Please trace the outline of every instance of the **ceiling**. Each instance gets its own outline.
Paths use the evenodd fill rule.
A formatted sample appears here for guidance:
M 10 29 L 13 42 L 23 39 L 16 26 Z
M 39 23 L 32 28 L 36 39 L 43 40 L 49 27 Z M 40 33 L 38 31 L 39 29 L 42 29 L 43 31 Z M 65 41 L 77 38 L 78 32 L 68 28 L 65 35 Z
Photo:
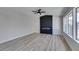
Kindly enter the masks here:
M 69 7 L 27 7 L 29 8 L 25 8 L 30 11 L 35 10 L 42 9 L 42 10 L 47 12 L 43 15 L 50 15 L 59 16 L 63 16 L 63 15 L 66 11 L 68 8 Z
M 10 13 L 10 11 L 9 10 L 13 10 L 11 11 L 12 13 L 13 11 L 17 11 L 15 13 L 19 12 L 18 13 L 24 13 L 24 14 L 33 14 L 34 15 L 32 11 L 34 10 L 37 10 L 37 9 L 42 9 L 43 11 L 46 11 L 46 13 L 44 15 L 54 15 L 54 16 L 62 16 L 64 12 L 68 9 L 67 7 L 6 7 L 6 8 L 0 8 L 0 11 L 1 11 L 0 14 L 1 12 Z M 1 10 L 2 10 L 2 11 Z
M 63 8 L 61 7 L 42 7 L 41 9 L 45 10 L 47 15 L 52 15 L 57 16 L 61 16 L 61 14 L 63 10 Z

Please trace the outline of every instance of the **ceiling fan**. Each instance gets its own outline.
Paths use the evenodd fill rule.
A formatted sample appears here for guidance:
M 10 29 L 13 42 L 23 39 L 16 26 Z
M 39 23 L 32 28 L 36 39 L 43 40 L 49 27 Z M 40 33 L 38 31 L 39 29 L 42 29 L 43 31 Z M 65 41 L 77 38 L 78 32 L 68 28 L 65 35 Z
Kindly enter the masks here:
M 46 12 L 41 10 L 43 9 L 39 9 L 35 11 L 31 11 L 35 14 L 40 14 L 40 16 L 43 12 L 44 13 Z

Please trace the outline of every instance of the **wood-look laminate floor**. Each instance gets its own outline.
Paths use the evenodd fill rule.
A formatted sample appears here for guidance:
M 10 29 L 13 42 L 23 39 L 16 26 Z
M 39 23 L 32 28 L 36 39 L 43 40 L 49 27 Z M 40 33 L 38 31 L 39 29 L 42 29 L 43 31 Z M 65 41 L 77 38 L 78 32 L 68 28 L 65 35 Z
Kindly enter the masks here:
M 0 44 L 0 51 L 70 51 L 71 50 L 66 42 L 63 38 L 63 37 L 56 35 L 42 34 L 37 33 L 33 33 L 33 34 L 26 36 L 21 37 L 11 41 L 4 43 Z

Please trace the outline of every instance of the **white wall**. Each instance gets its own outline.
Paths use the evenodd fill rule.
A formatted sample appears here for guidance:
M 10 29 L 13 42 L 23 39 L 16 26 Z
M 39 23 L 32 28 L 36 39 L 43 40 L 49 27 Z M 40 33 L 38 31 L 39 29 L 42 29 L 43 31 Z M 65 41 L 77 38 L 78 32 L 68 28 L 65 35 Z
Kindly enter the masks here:
M 38 25 L 37 24 L 38 20 L 37 22 L 35 21 L 39 18 L 38 17 L 35 19 L 36 16 L 32 15 L 34 14 L 29 14 L 28 10 L 27 12 L 25 8 L 0 8 L 0 43 L 2 43 L 16 38 L 22 36 L 30 34 L 36 32 L 38 32 Z M 20 11 L 20 9 L 21 9 L 21 10 Z
M 62 30 L 61 25 L 61 18 L 58 16 L 53 16 L 53 34 L 60 35 L 61 35 Z
M 35 14 L 35 19 L 33 21 L 33 26 L 34 32 L 39 33 L 40 33 L 40 16 L 36 15 Z

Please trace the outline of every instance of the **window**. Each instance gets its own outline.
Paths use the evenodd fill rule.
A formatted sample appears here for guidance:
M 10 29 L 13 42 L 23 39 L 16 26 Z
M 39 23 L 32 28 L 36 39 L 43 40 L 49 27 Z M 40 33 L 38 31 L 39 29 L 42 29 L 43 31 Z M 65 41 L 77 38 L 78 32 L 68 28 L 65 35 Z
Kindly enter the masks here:
M 64 23 L 63 29 L 66 34 L 68 34 L 68 18 L 67 20 L 68 16 L 65 16 L 64 18 L 63 25 Z
M 79 8 L 77 8 L 77 40 L 79 40 Z
M 73 23 L 72 15 L 72 11 L 71 11 L 62 19 L 64 19 L 63 22 L 63 31 L 68 35 L 71 37 L 73 37 L 73 28 L 72 21 Z
M 73 28 L 72 21 L 73 23 L 72 15 L 72 11 L 68 16 L 68 33 L 72 38 L 73 34 Z
M 63 30 L 68 36 L 72 38 L 77 42 L 79 43 L 79 8 L 73 8 L 73 13 L 71 10 L 63 19 Z

